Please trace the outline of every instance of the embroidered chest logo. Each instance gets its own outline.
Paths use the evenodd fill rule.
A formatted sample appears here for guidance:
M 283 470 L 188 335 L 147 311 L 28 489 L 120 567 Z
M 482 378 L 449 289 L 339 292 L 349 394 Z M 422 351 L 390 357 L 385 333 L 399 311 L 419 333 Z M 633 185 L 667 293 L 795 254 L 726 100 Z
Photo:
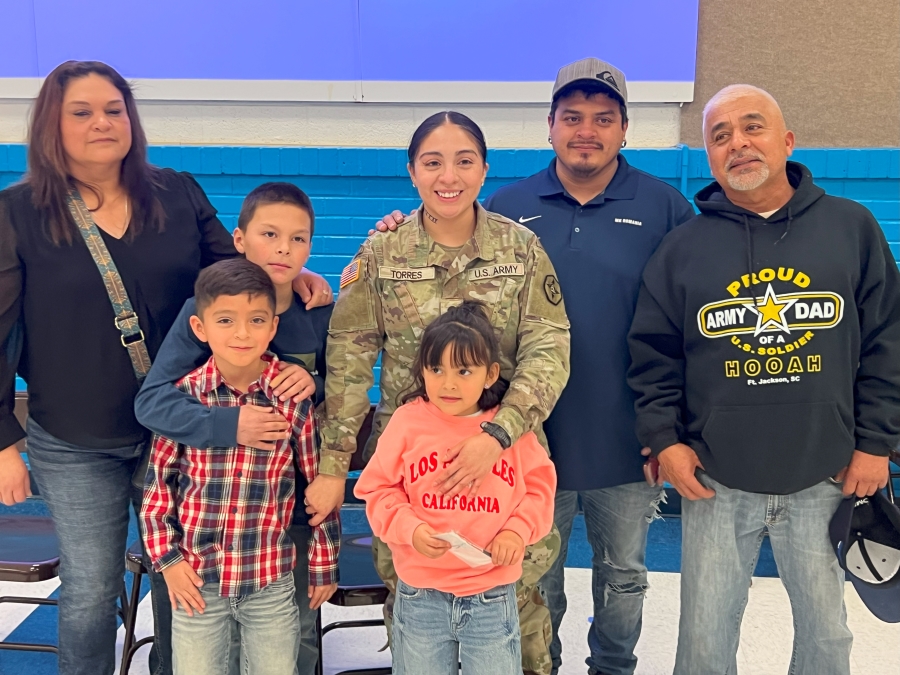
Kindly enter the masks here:
M 792 383 L 800 381 L 800 374 L 821 372 L 822 368 L 821 354 L 807 353 L 806 348 L 819 331 L 836 327 L 843 319 L 844 301 L 839 294 L 827 291 L 809 291 L 811 278 L 801 271 L 790 268 L 764 268 L 753 275 L 745 274 L 725 287 L 730 298 L 706 304 L 697 313 L 698 328 L 703 336 L 710 339 L 725 338 L 743 354 L 742 358 L 728 359 L 725 363 L 725 375 L 729 378 L 748 377 L 747 385 Z M 752 298 L 751 287 L 756 288 L 757 298 Z M 760 377 L 764 372 L 771 377 Z

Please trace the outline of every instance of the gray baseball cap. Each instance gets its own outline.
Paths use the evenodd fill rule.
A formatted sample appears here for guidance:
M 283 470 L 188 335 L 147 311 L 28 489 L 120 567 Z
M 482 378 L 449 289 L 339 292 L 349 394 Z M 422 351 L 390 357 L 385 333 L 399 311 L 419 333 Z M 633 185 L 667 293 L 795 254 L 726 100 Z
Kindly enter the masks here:
M 551 98 L 555 99 L 560 90 L 574 82 L 585 81 L 598 82 L 605 85 L 610 89 L 613 96 L 619 99 L 626 105 L 628 101 L 625 75 L 616 67 L 604 61 L 592 57 L 580 60 L 562 67 L 558 72 Z

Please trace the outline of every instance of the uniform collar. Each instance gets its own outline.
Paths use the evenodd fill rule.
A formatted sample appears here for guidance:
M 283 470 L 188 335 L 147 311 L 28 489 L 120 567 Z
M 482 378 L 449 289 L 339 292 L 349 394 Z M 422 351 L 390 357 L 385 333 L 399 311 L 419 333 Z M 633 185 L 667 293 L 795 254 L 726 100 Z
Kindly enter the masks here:
M 448 268 L 453 261 L 447 253 L 427 234 L 422 223 L 423 206 L 411 215 L 413 226 L 409 240 L 409 267 L 416 268 L 432 266 L 443 266 Z M 451 254 L 454 259 L 470 260 L 479 258 L 486 261 L 493 260 L 495 255 L 494 247 L 491 241 L 487 212 L 477 200 L 475 204 L 476 214 L 476 224 L 474 234 L 463 246 L 458 253 Z
M 200 379 L 199 388 L 201 393 L 207 394 L 223 386 L 236 394 L 236 390 L 225 381 L 215 363 L 214 355 L 207 361 L 198 374 Z M 260 358 L 269 363 L 261 374 L 259 379 L 251 385 L 246 393 L 251 393 L 260 389 L 266 397 L 273 400 L 271 381 L 279 373 L 278 356 L 267 350 Z
M 638 184 L 637 172 L 632 168 L 623 155 L 618 153 L 618 167 L 611 181 L 603 193 L 586 204 L 600 204 L 607 200 L 633 199 L 636 195 Z M 547 197 L 563 195 L 571 199 L 558 177 L 556 169 L 557 160 L 554 156 L 547 168 L 539 176 L 538 187 L 536 191 L 539 197 Z

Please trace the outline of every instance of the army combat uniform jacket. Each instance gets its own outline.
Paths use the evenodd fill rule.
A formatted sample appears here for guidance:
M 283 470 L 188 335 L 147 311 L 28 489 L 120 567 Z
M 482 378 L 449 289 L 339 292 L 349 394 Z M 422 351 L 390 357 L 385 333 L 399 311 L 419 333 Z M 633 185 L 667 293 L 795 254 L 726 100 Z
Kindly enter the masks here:
M 412 366 L 424 328 L 445 311 L 467 299 L 481 300 L 491 309 L 491 321 L 500 338 L 501 376 L 511 383 L 494 421 L 505 429 L 514 441 L 531 429 L 547 447 L 540 425 L 551 412 L 569 376 L 569 324 L 555 271 L 535 234 L 510 220 L 485 210 L 476 203 L 477 216 L 474 236 L 458 250 L 447 250 L 434 242 L 421 225 L 422 209 L 408 217 L 394 233 L 377 233 L 367 239 L 341 277 L 341 290 L 332 315 L 327 346 L 326 408 L 321 427 L 322 445 L 319 472 L 328 475 L 346 477 L 352 453 L 356 450 L 356 436 L 369 409 L 368 391 L 374 382 L 373 367 L 380 353 L 382 357 L 380 385 L 381 394 L 365 456 L 370 458 L 378 438 L 398 404 L 398 398 L 413 385 Z

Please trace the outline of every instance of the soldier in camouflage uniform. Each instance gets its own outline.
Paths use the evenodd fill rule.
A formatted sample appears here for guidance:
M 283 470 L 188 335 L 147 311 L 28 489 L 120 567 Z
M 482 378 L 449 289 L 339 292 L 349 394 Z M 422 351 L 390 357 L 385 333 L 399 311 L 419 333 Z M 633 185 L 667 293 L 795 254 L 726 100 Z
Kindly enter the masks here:
M 340 295 L 333 312 L 327 349 L 326 411 L 321 423 L 322 443 L 320 473 L 337 476 L 346 475 L 351 454 L 356 450 L 356 436 L 369 409 L 368 389 L 373 385 L 373 368 L 379 354 L 382 358 L 381 397 L 364 455 L 368 460 L 400 397 L 414 383 L 411 369 L 424 328 L 450 307 L 469 299 L 481 300 L 493 310 L 491 320 L 500 338 L 501 376 L 511 383 L 494 420 L 515 440 L 532 429 L 546 449 L 541 423 L 548 416 L 568 379 L 569 325 L 554 269 L 534 233 L 504 217 L 486 211 L 475 200 L 476 222 L 473 236 L 459 249 L 448 249 L 434 242 L 423 225 L 424 208 L 412 213 L 394 234 L 377 233 L 367 240 L 342 275 Z M 522 578 L 517 584 L 524 672 L 550 674 L 549 645 L 552 637 L 549 611 L 536 583 L 557 557 L 560 544 L 556 527 L 544 540 L 526 548 Z M 372 544 L 377 571 L 393 593 L 397 584 L 389 547 L 377 540 Z M 386 606 L 386 621 L 390 621 L 390 605 Z

